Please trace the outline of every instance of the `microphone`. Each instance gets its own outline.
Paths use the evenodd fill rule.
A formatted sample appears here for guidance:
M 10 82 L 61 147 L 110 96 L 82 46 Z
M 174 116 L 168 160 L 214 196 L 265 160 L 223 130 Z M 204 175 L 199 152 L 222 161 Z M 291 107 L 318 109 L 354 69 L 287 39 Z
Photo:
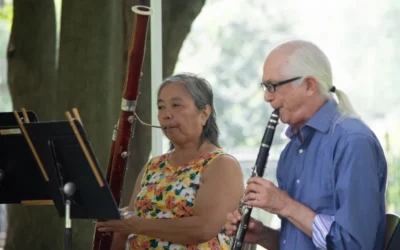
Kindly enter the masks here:
M 63 192 L 69 197 L 73 196 L 76 190 L 76 185 L 74 183 L 70 182 L 69 182 L 65 184 L 63 188 Z

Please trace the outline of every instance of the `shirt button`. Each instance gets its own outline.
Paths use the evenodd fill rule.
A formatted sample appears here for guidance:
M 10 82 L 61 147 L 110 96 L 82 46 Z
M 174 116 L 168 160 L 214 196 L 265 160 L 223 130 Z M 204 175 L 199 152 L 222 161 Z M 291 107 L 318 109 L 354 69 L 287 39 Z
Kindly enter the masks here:
M 287 243 L 286 242 L 286 240 L 283 240 L 283 244 Z
M 300 149 L 298 152 L 301 154 L 302 152 L 303 154 L 303 149 Z
M 299 178 L 298 180 L 297 178 L 296 183 L 299 184 L 300 182 Z

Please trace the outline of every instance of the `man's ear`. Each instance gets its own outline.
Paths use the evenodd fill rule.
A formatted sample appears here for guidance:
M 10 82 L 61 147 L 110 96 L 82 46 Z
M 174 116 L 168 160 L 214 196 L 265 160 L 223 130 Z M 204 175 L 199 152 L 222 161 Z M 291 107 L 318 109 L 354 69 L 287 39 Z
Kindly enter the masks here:
M 206 123 L 211 114 L 212 110 L 211 106 L 210 105 L 206 105 L 204 109 L 203 108 L 201 116 L 202 126 L 205 126 Z
M 308 76 L 308 78 L 307 76 L 304 82 L 306 83 L 306 90 L 308 94 L 313 94 L 318 91 L 318 82 L 316 78 L 312 76 Z

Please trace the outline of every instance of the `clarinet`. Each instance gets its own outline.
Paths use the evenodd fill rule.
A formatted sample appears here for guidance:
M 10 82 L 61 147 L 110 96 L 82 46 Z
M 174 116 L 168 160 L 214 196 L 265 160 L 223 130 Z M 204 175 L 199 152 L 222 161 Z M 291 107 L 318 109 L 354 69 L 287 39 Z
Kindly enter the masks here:
M 266 129 L 263 136 L 258 154 L 255 165 L 252 169 L 251 177 L 257 176 L 259 177 L 263 177 L 267 162 L 270 148 L 272 144 L 276 126 L 278 125 L 279 114 L 279 110 L 274 110 L 272 113 Z M 239 206 L 239 210 L 242 216 L 241 220 L 238 224 L 236 234 L 233 239 L 230 250 L 238 250 L 242 249 L 244 238 L 246 233 L 252 210 L 252 207 L 247 205 L 242 201 L 240 201 Z

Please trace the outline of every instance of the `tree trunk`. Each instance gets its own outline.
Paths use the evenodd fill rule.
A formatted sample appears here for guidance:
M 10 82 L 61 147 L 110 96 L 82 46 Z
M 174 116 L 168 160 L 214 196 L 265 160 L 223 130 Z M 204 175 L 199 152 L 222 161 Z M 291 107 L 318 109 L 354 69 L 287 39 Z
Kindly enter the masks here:
M 8 70 L 8 83 L 13 102 L 14 109 L 26 108 L 35 111 L 40 120 L 52 119 L 52 107 L 54 103 L 53 95 L 51 94 L 54 89 L 55 75 L 56 30 L 55 23 L 55 12 L 53 0 L 45 0 L 41 1 L 31 0 L 14 0 L 14 15 L 11 34 L 7 50 Z
M 62 2 L 62 11 L 60 41 L 59 69 L 57 95 L 57 114 L 60 119 L 65 119 L 64 113 L 76 107 L 80 114 L 82 121 L 99 163 L 104 173 L 109 155 L 113 126 L 117 119 L 121 102 L 121 87 L 123 82 L 122 59 L 122 10 L 121 5 L 118 1 L 100 0 L 69 0 Z M 94 225 L 91 220 L 73 220 L 73 249 L 91 249 L 94 230 Z M 59 238 L 61 241 L 63 235 L 59 234 Z
M 205 3 L 205 0 L 192 0 L 190 1 L 175 1 L 175 4 L 171 4 L 172 1 L 163 1 L 162 8 L 163 6 L 163 25 L 162 29 L 163 43 L 163 76 L 165 77 L 173 74 L 180 50 L 185 39 L 189 33 L 193 22 L 201 11 Z
M 55 21 L 55 12 L 53 0 L 44 0 L 40 1 L 32 0 L 14 0 L 13 18 L 12 29 L 7 52 L 8 66 L 8 82 L 13 102 L 14 109 L 26 108 L 35 112 L 40 120 L 47 120 L 52 118 L 54 99 L 52 93 L 54 89 L 55 75 L 56 30 Z M 54 214 L 55 210 L 53 207 L 23 207 L 19 205 L 7 205 L 8 225 L 7 236 L 5 248 L 8 250 L 35 249 L 41 250 L 52 249 L 44 247 L 42 243 L 44 239 L 51 235 L 53 228 L 48 226 L 53 217 L 43 216 L 45 214 Z M 51 237 L 47 242 L 54 243 Z
M 120 70 L 122 66 L 121 60 L 122 38 L 121 20 L 117 17 L 122 15 L 117 1 L 99 0 L 70 0 L 63 1 L 62 10 L 59 62 L 59 69 L 57 95 L 57 117 L 65 119 L 64 112 L 76 107 L 81 115 L 83 124 L 94 148 L 100 164 L 104 168 L 107 161 L 113 126 L 117 118 L 120 105 L 120 92 L 123 80 L 123 75 Z

